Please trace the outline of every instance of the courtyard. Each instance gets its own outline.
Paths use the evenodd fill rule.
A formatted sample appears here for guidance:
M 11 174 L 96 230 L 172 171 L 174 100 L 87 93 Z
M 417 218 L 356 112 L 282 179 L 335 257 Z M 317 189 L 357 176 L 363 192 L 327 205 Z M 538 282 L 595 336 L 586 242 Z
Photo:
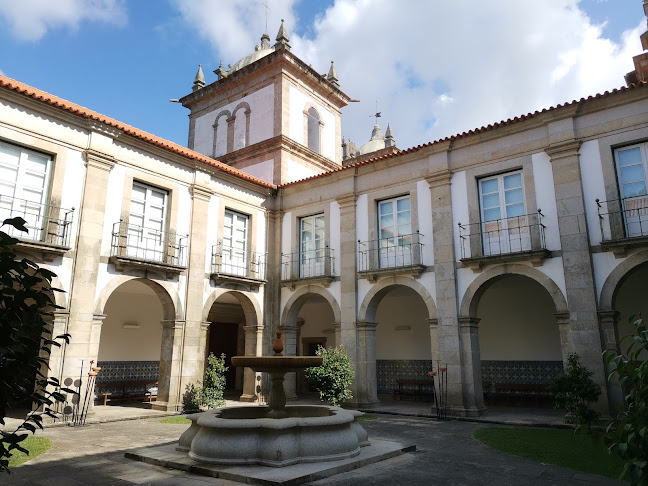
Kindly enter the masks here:
M 423 405 L 403 406 L 398 410 L 396 404 L 386 404 L 382 413 L 375 413 L 363 423 L 371 439 L 383 439 L 416 445 L 416 451 L 310 483 L 320 485 L 392 485 L 396 484 L 419 485 L 433 484 L 442 485 L 520 485 L 611 485 L 624 483 L 604 477 L 541 463 L 498 451 L 484 445 L 472 436 L 477 428 L 496 426 L 485 421 L 478 422 L 456 421 L 439 422 L 431 417 L 421 416 L 424 412 Z M 164 414 L 158 412 L 153 417 L 90 424 L 84 427 L 48 427 L 37 435 L 53 440 L 49 451 L 14 469 L 11 475 L 3 477 L 3 485 L 63 485 L 67 486 L 132 484 L 169 485 L 234 485 L 239 483 L 199 476 L 125 459 L 124 454 L 139 448 L 167 444 L 175 442 L 188 425 L 161 423 L 160 419 Z M 504 409 L 492 412 L 491 421 L 500 422 L 507 418 L 516 423 L 523 423 L 524 413 L 513 414 Z M 105 420 L 115 420 L 119 407 L 108 407 L 113 415 Z

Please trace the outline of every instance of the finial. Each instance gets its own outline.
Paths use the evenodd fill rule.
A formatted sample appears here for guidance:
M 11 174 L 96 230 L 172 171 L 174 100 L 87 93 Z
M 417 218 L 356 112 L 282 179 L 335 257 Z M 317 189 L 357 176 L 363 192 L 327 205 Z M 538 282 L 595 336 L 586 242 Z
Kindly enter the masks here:
M 282 352 L 284 348 L 281 338 L 282 333 L 280 332 L 282 331 L 276 331 L 276 338 L 273 344 L 274 357 L 275 356 L 282 356 Z
M 227 73 L 223 68 L 223 62 L 224 61 L 220 60 L 219 68 L 217 68 L 214 72 L 218 77 L 219 80 L 223 78 L 224 77 L 226 77 Z
M 284 23 L 284 19 L 281 19 L 281 25 L 278 34 L 277 33 L 275 48 L 279 48 L 282 44 L 288 50 L 290 49 L 289 40 L 285 27 Z
M 205 85 L 205 78 L 203 73 L 201 64 L 199 64 L 199 67 L 193 83 L 193 88 L 191 90 L 196 91 L 204 87 Z
M 385 135 L 385 146 L 387 147 L 396 145 L 395 142 L 392 130 L 390 125 L 388 122 L 388 124 Z
M 327 80 L 337 87 L 339 87 L 339 84 L 337 74 L 334 65 L 334 61 L 331 61 L 331 66 L 328 73 L 327 78 Z
M 263 49 L 268 49 L 271 47 L 270 44 L 270 38 L 266 31 L 261 37 L 261 43 L 260 48 Z

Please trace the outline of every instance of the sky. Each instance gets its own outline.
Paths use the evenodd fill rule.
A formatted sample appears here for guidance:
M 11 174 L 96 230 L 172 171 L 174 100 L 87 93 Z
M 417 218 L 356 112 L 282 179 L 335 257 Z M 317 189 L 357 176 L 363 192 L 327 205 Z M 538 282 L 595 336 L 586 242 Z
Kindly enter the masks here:
M 647 27 L 640 0 L 227 0 L 0 0 L 0 73 L 182 145 L 187 145 L 188 111 L 179 104 L 168 101 L 189 94 L 198 64 L 202 64 L 208 84 L 218 79 L 213 73 L 221 59 L 226 67 L 252 52 L 264 31 L 267 11 L 268 32 L 273 42 L 283 18 L 294 54 L 323 74 L 334 60 L 342 91 L 357 101 L 342 110 L 342 134 L 359 146 L 370 139 L 377 102 L 383 132 L 390 122 L 398 148 L 404 149 L 543 108 L 624 86 L 623 75 L 633 69 L 632 56 L 642 53 L 639 36 Z

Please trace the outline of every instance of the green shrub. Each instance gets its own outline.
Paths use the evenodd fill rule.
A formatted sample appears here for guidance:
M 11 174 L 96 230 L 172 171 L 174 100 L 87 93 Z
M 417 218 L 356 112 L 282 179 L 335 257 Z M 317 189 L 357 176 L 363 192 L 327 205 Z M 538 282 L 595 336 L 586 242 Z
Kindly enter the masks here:
M 204 372 L 203 383 L 200 394 L 200 404 L 208 408 L 219 407 L 225 405 L 224 392 L 226 381 L 225 372 L 229 369 L 225 364 L 225 354 L 221 354 L 221 356 L 217 357 L 210 353 L 208 359 L 208 364 Z
M 625 356 L 610 349 L 604 352 L 607 363 L 611 365 L 612 371 L 608 379 L 612 379 L 616 375 L 620 385 L 624 392 L 624 402 L 615 419 L 607 428 L 606 436 L 610 451 L 616 453 L 625 463 L 623 477 L 630 480 L 633 485 L 648 485 L 648 362 L 645 357 L 648 353 L 648 329 L 641 318 L 634 320 L 634 316 L 630 319 L 636 331 L 628 338 L 633 340 Z
M 549 390 L 556 395 L 554 403 L 555 408 L 566 410 L 565 423 L 576 424 L 578 429 L 583 428 L 588 431 L 600 415 L 589 405 L 596 402 L 601 394 L 600 388 L 591 378 L 593 373 L 581 364 L 578 354 L 573 353 L 568 356 L 568 363 L 566 368 L 552 379 Z
M 69 334 L 52 337 L 50 327 L 54 309 L 61 308 L 55 305 L 52 293 L 62 291 L 51 286 L 54 273 L 25 258 L 18 261 L 14 246 L 19 240 L 0 230 L 0 427 L 5 425 L 6 409 L 28 404 L 33 410 L 13 432 L 6 430 L 0 436 L 0 472 L 8 471 L 12 464 L 9 459 L 17 452 L 29 454 L 24 442 L 29 432 L 33 433 L 41 427 L 45 416 L 56 417 L 54 406 L 56 402 L 66 402 L 65 394 L 76 394 L 74 390 L 61 387 L 58 379 L 47 376 L 48 360 L 46 356 L 51 352 L 52 346 L 61 347 L 60 341 L 69 342 Z M 9 225 L 23 232 L 27 232 L 24 218 L 5 219 L 1 226 Z M 34 375 L 36 380 L 34 388 Z
M 201 388 L 196 386 L 192 383 L 187 385 L 186 384 L 185 392 L 183 395 L 182 400 L 183 412 L 188 413 L 199 411 L 200 407 L 200 394 Z
M 334 406 L 338 406 L 344 401 L 352 398 L 352 394 L 349 387 L 354 377 L 354 373 L 351 360 L 346 353 L 343 347 L 327 348 L 319 346 L 316 352 L 317 356 L 323 357 L 323 362 L 321 366 L 306 369 L 306 377 L 309 383 L 319 391 L 321 399 Z
M 183 410 L 185 413 L 198 411 L 202 408 L 213 408 L 225 405 L 224 392 L 226 381 L 225 372 L 229 369 L 225 364 L 226 355 L 222 354 L 219 358 L 210 353 L 208 357 L 208 363 L 204 372 L 202 386 L 192 384 L 188 384 L 183 395 Z

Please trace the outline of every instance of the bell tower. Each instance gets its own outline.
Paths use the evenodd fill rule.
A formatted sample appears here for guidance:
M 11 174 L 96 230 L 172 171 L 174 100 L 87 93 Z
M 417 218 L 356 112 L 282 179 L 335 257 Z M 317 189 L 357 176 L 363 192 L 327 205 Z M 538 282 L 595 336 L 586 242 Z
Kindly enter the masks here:
M 254 51 L 234 64 L 224 68 L 222 61 L 215 71 L 218 80 L 206 85 L 201 66 L 196 75 L 191 93 L 180 99 L 181 104 L 190 110 L 188 146 L 194 150 L 228 164 L 254 176 L 275 184 L 280 184 L 298 180 L 340 167 L 342 162 L 341 141 L 341 109 L 352 100 L 341 90 L 333 61 L 327 74 L 320 74 L 292 53 L 283 19 L 273 45 L 268 34 L 264 33 Z
M 625 75 L 625 80 L 627 85 L 635 84 L 639 82 L 648 82 L 648 51 L 648 29 L 640 37 L 641 43 L 644 50 L 643 53 L 633 57 L 633 59 L 635 70 Z M 645 16 L 648 18 L 648 0 L 643 0 L 643 7 Z

